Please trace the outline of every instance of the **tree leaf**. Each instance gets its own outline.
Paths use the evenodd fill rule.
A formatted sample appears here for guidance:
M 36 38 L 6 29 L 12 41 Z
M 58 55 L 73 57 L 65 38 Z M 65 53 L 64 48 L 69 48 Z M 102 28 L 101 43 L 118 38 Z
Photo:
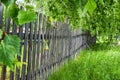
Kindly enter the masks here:
M 103 5 L 104 5 L 104 1 L 103 0 L 99 0 L 99 2 Z
M 15 53 L 14 52 L 15 48 L 14 47 L 9 45 L 5 45 L 3 41 L 2 41 L 0 45 L 0 62 L 5 65 L 6 65 L 12 69 L 13 67 L 12 61 L 14 60 Z
M 17 0 L 1 0 L 2 3 L 7 7 L 8 7 L 8 5 L 15 2 Z
M 93 0 L 88 0 L 87 5 L 86 3 L 85 7 L 90 14 L 91 16 L 94 10 L 95 10 L 97 6 L 96 7 L 96 2 Z
M 25 5 L 25 8 L 28 10 L 34 10 L 34 6 L 30 5 Z
M 15 49 L 15 53 L 19 53 L 17 54 L 21 53 L 19 52 L 20 48 L 20 41 L 19 37 L 16 36 L 18 35 L 6 35 L 6 38 L 5 36 L 4 41 L 5 45 L 10 45 L 14 47 Z
M 35 20 L 37 17 L 36 13 L 32 10 L 28 10 L 26 11 L 20 10 L 18 14 L 18 21 L 20 25 L 23 24 L 28 23 L 34 21 L 35 21 Z
M 7 13 L 7 17 L 11 17 L 13 19 L 17 18 L 18 13 L 19 9 L 17 5 L 15 4 L 11 4 L 8 6 Z
M 0 63 L 5 65 L 11 68 L 12 70 L 14 66 L 14 64 L 13 63 L 15 59 L 15 56 L 18 55 L 20 48 L 20 39 L 15 35 L 6 35 L 4 39 L 4 40 L 1 41 L 0 46 Z

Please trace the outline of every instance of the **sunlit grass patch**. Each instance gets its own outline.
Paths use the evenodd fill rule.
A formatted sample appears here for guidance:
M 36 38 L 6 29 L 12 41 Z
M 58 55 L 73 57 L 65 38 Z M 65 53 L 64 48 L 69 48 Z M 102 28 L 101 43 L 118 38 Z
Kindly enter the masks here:
M 58 71 L 54 73 L 47 79 L 50 80 L 120 80 L 120 47 L 118 46 L 108 45 L 104 44 L 100 45 L 98 44 L 93 46 L 92 45 L 91 50 L 86 50 L 82 51 L 78 57 L 74 60 L 72 62 L 72 60 L 67 64 L 64 66 Z

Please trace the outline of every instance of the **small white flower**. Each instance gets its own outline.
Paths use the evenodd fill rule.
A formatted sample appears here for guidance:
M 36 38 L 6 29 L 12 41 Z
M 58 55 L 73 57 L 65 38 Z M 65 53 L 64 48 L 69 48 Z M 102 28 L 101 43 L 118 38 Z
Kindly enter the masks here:
M 17 0 L 16 3 L 17 5 L 22 6 L 27 3 L 23 0 Z

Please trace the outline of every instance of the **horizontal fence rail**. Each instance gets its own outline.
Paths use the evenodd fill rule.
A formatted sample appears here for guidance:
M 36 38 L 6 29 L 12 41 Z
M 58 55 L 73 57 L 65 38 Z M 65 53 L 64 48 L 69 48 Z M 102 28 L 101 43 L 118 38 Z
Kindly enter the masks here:
M 39 14 L 39 15 L 35 22 L 28 23 L 18 27 L 17 26 L 10 18 L 7 19 L 5 23 L 7 25 L 3 28 L 5 28 L 7 33 L 13 35 L 17 35 L 20 37 L 21 41 L 20 50 L 21 56 L 15 56 L 17 57 L 19 61 L 28 63 L 26 64 L 28 65 L 24 64 L 23 63 L 21 68 L 18 68 L 16 67 L 14 72 L 9 70 L 5 65 L 1 65 L 0 68 L 0 80 L 46 80 L 47 77 L 51 74 L 57 70 L 63 65 L 71 58 L 74 58 L 76 55 L 78 53 L 83 49 L 89 45 L 94 43 L 95 42 L 95 38 L 90 36 L 90 34 L 83 34 L 81 30 L 82 29 L 72 30 L 71 31 L 69 24 L 65 23 L 57 22 L 57 26 L 53 27 L 53 25 L 48 26 L 47 17 L 41 14 Z M 2 15 L 0 11 L 0 21 L 1 19 L 1 15 Z M 0 24 L 2 24 L 1 22 Z

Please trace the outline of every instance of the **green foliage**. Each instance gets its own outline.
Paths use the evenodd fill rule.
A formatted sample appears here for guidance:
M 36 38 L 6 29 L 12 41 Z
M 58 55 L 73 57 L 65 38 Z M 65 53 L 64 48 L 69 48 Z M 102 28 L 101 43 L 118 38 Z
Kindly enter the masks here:
M 27 11 L 20 10 L 18 14 L 18 20 L 20 25 L 23 24 L 28 23 L 34 21 L 35 21 L 36 17 L 37 17 L 36 13 L 32 10 L 25 10 Z
M 7 7 L 11 4 L 15 2 L 17 0 L 1 0 L 2 3 Z
M 99 0 L 99 3 L 103 5 L 104 5 L 104 0 Z
M 83 31 L 90 30 L 90 31 L 92 35 L 103 36 L 105 35 L 108 39 L 106 40 L 111 41 L 113 41 L 114 38 L 113 37 L 117 35 L 120 35 L 120 27 L 119 29 L 120 23 L 120 15 L 119 17 L 120 11 L 120 0 L 63 0 L 65 1 L 57 0 L 44 0 L 46 1 L 41 1 L 42 5 L 42 9 L 43 13 L 44 13 L 48 16 L 53 18 L 55 22 L 56 21 L 62 21 L 64 22 L 66 18 L 69 19 L 69 23 L 71 24 L 72 28 L 76 29 L 77 28 L 82 27 Z M 112 35 L 112 39 L 111 39 L 111 35 Z
M 119 53 L 120 51 L 120 46 L 113 46 L 104 44 L 100 45 L 98 44 L 93 46 L 91 51 L 89 50 L 82 51 L 78 57 L 73 61 L 71 61 L 60 69 L 60 70 L 54 73 L 47 79 L 50 80 L 119 80 L 120 78 L 120 65 L 119 67 L 120 63 L 119 64 L 120 60 L 120 57 L 119 59 L 120 55 Z
M 33 5 L 25 4 L 27 5 L 21 6 L 25 9 L 24 10 L 20 10 L 19 6 L 16 4 L 15 3 L 16 0 L 9 0 L 8 2 L 6 1 L 2 1 L 5 6 L 6 4 L 6 9 L 5 14 L 6 12 L 5 18 L 9 18 L 8 17 L 12 18 L 14 22 L 16 22 L 17 25 L 20 25 L 34 21 L 35 21 L 35 20 L 37 17 L 37 15 L 34 9 Z
M 13 62 L 14 64 L 15 56 L 20 55 L 19 53 L 21 52 L 19 52 L 20 48 L 20 39 L 15 35 L 7 35 L 7 33 L 3 40 L 1 40 L 0 47 L 0 64 L 2 64 L 6 65 L 12 69 L 13 69 L 14 65 Z
M 20 40 L 17 35 L 6 35 L 4 39 L 5 46 L 6 45 L 10 45 L 14 47 L 15 48 L 14 52 L 18 54 L 19 53 L 21 52 L 19 52 L 20 48 Z
M 72 27 L 76 28 L 81 26 L 79 25 L 80 23 L 82 11 L 83 10 L 85 5 L 87 1 L 88 0 L 63 0 L 65 1 L 57 0 L 52 0 L 54 1 L 47 0 L 45 3 L 43 0 L 42 4 L 43 2 L 43 10 L 42 8 L 43 11 L 46 15 L 52 17 L 56 22 L 56 20 L 64 22 L 66 18 L 68 18 L 70 23 L 72 26 Z
M 0 28 L 0 40 L 2 37 L 2 30 Z
M 18 13 L 19 9 L 17 5 L 15 4 L 10 4 L 8 7 L 7 12 L 7 16 L 13 19 L 17 18 Z
M 29 10 L 32 9 L 33 11 L 33 9 L 39 13 L 42 13 L 51 18 L 53 22 L 58 21 L 65 22 L 66 18 L 68 19 L 71 26 L 74 29 L 81 27 L 84 30 L 82 31 L 90 30 L 90 31 L 92 35 L 102 36 L 106 35 L 108 39 L 106 39 L 110 41 L 115 38 L 113 38 L 113 37 L 117 35 L 120 35 L 120 27 L 119 29 L 120 23 L 120 15 L 119 17 L 120 11 L 120 0 L 63 0 L 65 1 L 61 0 L 33 0 L 35 1 L 31 0 L 32 1 L 25 0 L 26 5 L 24 7 Z M 22 20 L 18 20 L 18 22 L 20 21 L 21 24 L 27 22 L 28 20 L 27 21 L 23 20 L 22 22 Z M 112 39 L 109 38 L 111 38 L 111 34 L 112 35 Z M 28 21 L 32 21 L 32 18 L 31 20 Z M 33 21 L 35 19 L 34 17 Z M 34 5 L 29 5 L 32 4 Z M 36 4 L 36 8 L 35 6 Z M 23 22 L 24 21 L 26 22 Z
M 34 7 L 31 5 L 25 5 L 25 8 L 28 10 L 34 10 Z
M 91 30 L 90 31 L 92 35 L 97 35 L 99 39 L 101 36 L 107 38 L 104 40 L 112 41 L 110 40 L 114 39 L 114 36 L 120 35 L 120 27 L 119 29 L 120 23 L 120 0 L 25 0 L 25 5 L 23 5 L 24 10 L 19 10 L 18 6 L 15 3 L 16 0 L 1 0 L 2 3 L 5 4 L 8 9 L 7 10 L 8 16 L 12 18 L 18 25 L 20 25 L 34 21 L 37 17 L 37 14 L 36 15 L 35 11 L 41 11 L 37 13 L 41 13 L 42 13 L 51 18 L 52 20 L 50 21 L 61 21 L 63 22 L 67 19 L 65 18 L 69 19 L 69 23 L 71 24 L 71 27 L 75 29 L 76 28 L 82 27 L 83 31 L 87 30 Z M 36 4 L 37 8 L 34 8 L 34 7 Z M 38 10 L 33 10 L 35 9 L 40 9 Z M 2 41 L 0 42 L 4 45 Z M 30 4 L 32 3 L 33 5 Z M 34 4 L 35 2 L 35 5 Z
M 88 1 L 85 7 L 86 7 L 87 11 L 91 14 L 89 15 L 92 15 L 94 10 L 95 10 L 97 6 L 96 7 L 96 2 L 93 0 L 88 0 Z
M 120 28 L 119 30 L 120 22 L 120 18 L 119 13 L 120 15 L 120 9 L 119 11 L 120 7 L 120 3 L 119 0 L 98 0 L 100 1 L 96 0 L 95 0 L 97 5 L 97 7 L 94 12 L 92 16 L 90 16 L 85 19 L 86 23 L 87 24 L 82 25 L 84 26 L 83 29 L 89 29 L 92 35 L 96 35 L 99 37 L 97 38 L 106 36 L 106 39 L 104 40 L 113 41 L 114 38 L 115 40 L 114 36 L 119 36 L 120 34 Z
M 56 22 L 56 20 L 64 22 L 66 18 L 69 19 L 69 22 L 72 27 L 73 28 L 75 29 L 81 27 L 85 27 L 80 24 L 84 24 L 85 22 L 85 19 L 82 18 L 86 18 L 86 15 L 88 15 L 87 12 L 88 11 L 90 15 L 88 16 L 92 16 L 93 13 L 96 8 L 97 8 L 96 3 L 94 0 L 63 0 L 65 1 L 57 0 L 51 0 L 53 1 L 49 0 L 46 0 L 41 2 L 43 6 L 42 9 L 43 11 L 46 15 L 52 17 Z M 84 19 L 84 22 L 81 21 L 83 21 Z

